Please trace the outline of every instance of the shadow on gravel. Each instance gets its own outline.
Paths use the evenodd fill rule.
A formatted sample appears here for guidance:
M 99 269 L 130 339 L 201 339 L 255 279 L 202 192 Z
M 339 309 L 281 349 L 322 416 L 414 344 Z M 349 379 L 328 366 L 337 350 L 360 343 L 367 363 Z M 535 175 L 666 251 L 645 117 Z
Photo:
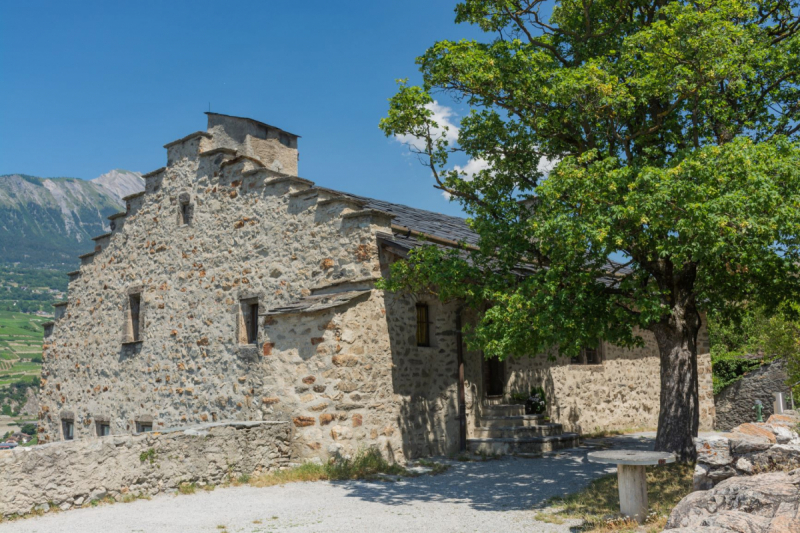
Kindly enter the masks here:
M 612 466 L 587 462 L 586 454 L 601 448 L 652 450 L 653 440 L 640 437 L 619 436 L 610 438 L 588 441 L 581 447 L 554 452 L 541 457 L 533 458 L 506 457 L 501 459 L 476 462 L 464 462 L 448 461 L 452 466 L 446 473 L 434 476 L 424 476 L 392 482 L 346 482 L 337 484 L 349 491 L 348 497 L 359 498 L 367 501 L 397 506 L 418 502 L 456 502 L 465 503 L 478 510 L 489 511 L 528 510 L 541 505 L 549 498 L 574 492 L 586 486 L 591 480 L 614 471 Z

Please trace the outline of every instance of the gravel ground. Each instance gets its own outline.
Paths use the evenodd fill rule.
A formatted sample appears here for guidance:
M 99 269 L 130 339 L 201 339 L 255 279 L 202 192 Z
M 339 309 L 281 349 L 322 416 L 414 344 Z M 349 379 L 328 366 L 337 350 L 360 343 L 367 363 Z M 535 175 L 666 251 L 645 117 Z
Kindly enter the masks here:
M 599 446 L 623 449 L 652 449 L 652 435 L 637 435 L 593 441 L 582 447 L 549 454 L 536 458 L 509 457 L 481 462 L 454 462 L 446 473 L 435 476 L 428 475 L 391 482 L 329 482 L 299 483 L 263 488 L 244 486 L 218 489 L 191 495 L 160 495 L 151 499 L 82 509 L 0 524 L 0 533 L 79 532 L 83 533 L 186 532 L 246 533 L 265 532 L 410 532 L 415 533 L 493 531 L 514 532 L 569 533 L 577 523 L 551 524 L 535 521 L 537 510 L 550 497 L 575 492 L 597 476 L 616 471 L 613 467 L 588 462 L 585 455 Z

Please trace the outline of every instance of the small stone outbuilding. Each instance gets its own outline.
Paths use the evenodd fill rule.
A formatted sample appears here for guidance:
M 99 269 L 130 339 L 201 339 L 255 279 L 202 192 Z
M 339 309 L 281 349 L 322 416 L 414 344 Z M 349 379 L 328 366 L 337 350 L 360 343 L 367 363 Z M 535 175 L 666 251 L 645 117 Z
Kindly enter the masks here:
M 426 241 L 441 245 L 478 240 L 462 219 L 320 187 L 298 176 L 298 136 L 252 119 L 208 113 L 208 128 L 167 144 L 167 166 L 145 175 L 145 191 L 126 198 L 126 211 L 110 216 L 110 232 L 95 238 L 95 251 L 81 256 L 81 268 L 70 274 L 69 299 L 56 307 L 56 319 L 45 328 L 39 437 L 42 442 L 151 431 L 169 427 L 225 420 L 290 420 L 294 427 L 294 443 L 301 455 L 324 456 L 375 445 L 394 460 L 456 452 L 460 447 L 459 382 L 463 383 L 466 435 L 474 444 L 507 436 L 507 425 L 530 425 L 515 406 L 502 413 L 519 417 L 513 420 L 496 415 L 512 394 L 540 385 L 547 391 L 551 424 L 527 430 L 531 438 L 565 442 L 558 425 L 575 432 L 657 426 L 659 399 L 659 357 L 653 336 L 644 332 L 645 347 L 626 350 L 606 344 L 573 360 L 540 356 L 501 362 L 464 349 L 457 324 L 472 320 L 458 305 L 411 294 L 388 294 L 374 287 L 392 263 Z M 698 340 L 702 428 L 713 427 L 714 412 L 706 329 Z M 459 381 L 459 362 L 463 362 L 463 381 Z

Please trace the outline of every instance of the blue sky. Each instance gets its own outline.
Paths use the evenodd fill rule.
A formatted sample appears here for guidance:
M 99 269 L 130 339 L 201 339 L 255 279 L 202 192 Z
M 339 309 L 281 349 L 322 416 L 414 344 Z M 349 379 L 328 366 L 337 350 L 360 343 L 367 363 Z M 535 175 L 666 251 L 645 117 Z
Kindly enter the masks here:
M 68 176 L 91 179 L 115 167 L 146 172 L 166 164 L 163 144 L 205 127 L 207 107 L 217 112 L 252 117 L 300 135 L 300 175 L 328 187 L 452 214 L 460 214 L 458 204 L 448 202 L 432 185 L 430 174 L 401 144 L 384 137 L 378 126 L 399 78 L 419 79 L 414 59 L 438 39 L 487 38 L 476 27 L 454 24 L 454 0 L 432 0 L 327 2 L 233 1 L 147 1 L 125 2 L 27 0 L 1 3 L 0 21 L 0 174 L 23 173 L 46 177 Z M 454 122 L 465 110 L 443 99 L 441 104 L 455 107 Z

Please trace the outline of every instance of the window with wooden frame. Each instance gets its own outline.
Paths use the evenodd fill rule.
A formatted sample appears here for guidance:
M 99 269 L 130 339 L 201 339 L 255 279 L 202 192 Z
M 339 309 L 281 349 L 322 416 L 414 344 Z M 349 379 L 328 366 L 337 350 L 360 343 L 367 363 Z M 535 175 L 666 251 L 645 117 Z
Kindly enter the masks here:
M 142 421 L 140 421 L 136 423 L 137 434 L 138 433 L 152 432 L 152 428 L 153 428 L 152 422 Z
M 129 303 L 128 308 L 129 312 L 130 334 L 130 342 L 140 342 L 142 337 L 141 306 L 141 293 L 133 293 L 129 295 Z
M 239 344 L 256 345 L 258 341 L 259 325 L 259 302 L 258 298 L 249 298 L 240 300 L 239 335 Z
M 590 365 L 598 365 L 602 364 L 602 343 L 599 343 L 596 348 L 586 347 L 582 348 L 579 355 L 571 357 L 571 364 Z
M 424 347 L 430 347 L 430 330 L 429 307 L 427 304 L 419 303 L 416 306 L 416 336 L 417 346 Z
M 74 419 L 64 418 L 66 419 L 62 419 L 62 428 L 63 436 L 64 440 L 74 440 Z
M 106 421 L 98 421 L 96 427 L 98 436 L 110 436 L 110 424 Z

